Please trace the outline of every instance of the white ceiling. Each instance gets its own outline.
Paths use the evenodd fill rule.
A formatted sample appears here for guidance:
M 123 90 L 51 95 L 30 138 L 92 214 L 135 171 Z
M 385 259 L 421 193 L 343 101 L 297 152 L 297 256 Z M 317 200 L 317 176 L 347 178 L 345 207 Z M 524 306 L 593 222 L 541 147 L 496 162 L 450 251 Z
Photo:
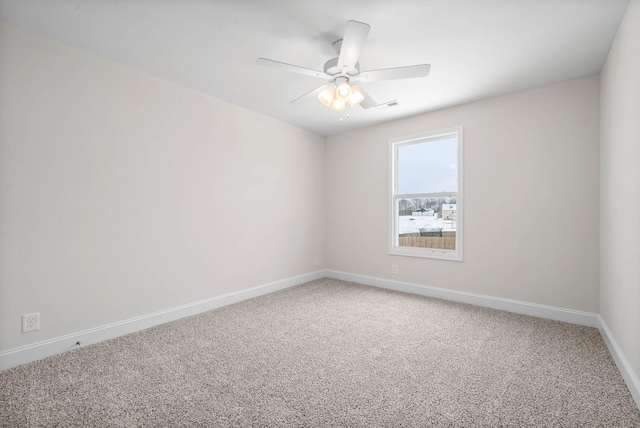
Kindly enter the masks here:
M 382 122 L 501 94 L 600 72 L 628 0 L 329 0 L 315 1 L 291 0 L 0 0 L 0 18 L 86 50 L 323 135 L 330 135 Z M 368 83 L 361 86 L 378 102 L 397 100 L 398 106 L 382 109 L 351 109 L 341 113 L 333 111 L 313 99 L 302 105 L 290 105 L 290 101 L 322 84 L 322 79 L 280 71 L 256 65 L 257 58 L 264 57 L 322 71 L 324 62 L 336 56 L 330 43 L 342 37 L 347 20 L 355 20 L 371 24 L 371 29 L 360 58 L 361 70 L 369 70 L 424 63 L 431 63 L 431 74 L 425 78 Z

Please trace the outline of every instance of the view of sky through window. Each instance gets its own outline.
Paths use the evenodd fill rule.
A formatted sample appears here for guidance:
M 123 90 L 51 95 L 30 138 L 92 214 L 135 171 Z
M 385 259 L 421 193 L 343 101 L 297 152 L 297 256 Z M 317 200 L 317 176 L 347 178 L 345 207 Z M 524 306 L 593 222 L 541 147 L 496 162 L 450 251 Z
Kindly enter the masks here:
M 398 182 L 397 194 L 452 192 L 457 192 L 457 137 L 448 137 L 441 139 L 428 141 L 426 142 L 401 146 L 397 148 Z

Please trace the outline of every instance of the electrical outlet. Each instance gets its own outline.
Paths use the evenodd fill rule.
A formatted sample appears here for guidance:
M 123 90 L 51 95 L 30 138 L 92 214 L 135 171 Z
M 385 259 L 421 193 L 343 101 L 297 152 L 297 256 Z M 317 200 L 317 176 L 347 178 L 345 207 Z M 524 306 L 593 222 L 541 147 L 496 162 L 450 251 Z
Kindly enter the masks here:
M 22 315 L 22 333 L 25 333 L 33 331 L 39 330 L 40 326 L 39 317 L 39 313 L 33 313 L 27 314 Z
M 318 257 L 314 257 L 313 261 L 313 265 L 316 266 L 318 265 Z
M 398 265 L 396 264 L 392 264 L 392 274 L 398 274 Z

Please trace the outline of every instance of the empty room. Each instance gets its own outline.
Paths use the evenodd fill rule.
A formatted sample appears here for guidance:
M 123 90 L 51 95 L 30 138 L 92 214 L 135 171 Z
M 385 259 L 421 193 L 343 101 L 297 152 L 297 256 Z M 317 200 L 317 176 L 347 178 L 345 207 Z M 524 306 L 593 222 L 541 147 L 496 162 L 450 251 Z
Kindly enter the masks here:
M 640 0 L 401 0 L 397 1 L 189 0 L 0 0 L 0 427 L 640 427 Z

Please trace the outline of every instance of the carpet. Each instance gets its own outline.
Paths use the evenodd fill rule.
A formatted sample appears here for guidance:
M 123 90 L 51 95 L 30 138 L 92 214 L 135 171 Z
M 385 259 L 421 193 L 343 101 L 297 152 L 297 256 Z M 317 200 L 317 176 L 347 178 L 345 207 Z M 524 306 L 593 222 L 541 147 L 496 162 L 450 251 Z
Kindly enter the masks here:
M 640 414 L 597 329 L 414 295 L 325 278 L 0 372 L 0 427 L 334 427 L 640 427 Z

